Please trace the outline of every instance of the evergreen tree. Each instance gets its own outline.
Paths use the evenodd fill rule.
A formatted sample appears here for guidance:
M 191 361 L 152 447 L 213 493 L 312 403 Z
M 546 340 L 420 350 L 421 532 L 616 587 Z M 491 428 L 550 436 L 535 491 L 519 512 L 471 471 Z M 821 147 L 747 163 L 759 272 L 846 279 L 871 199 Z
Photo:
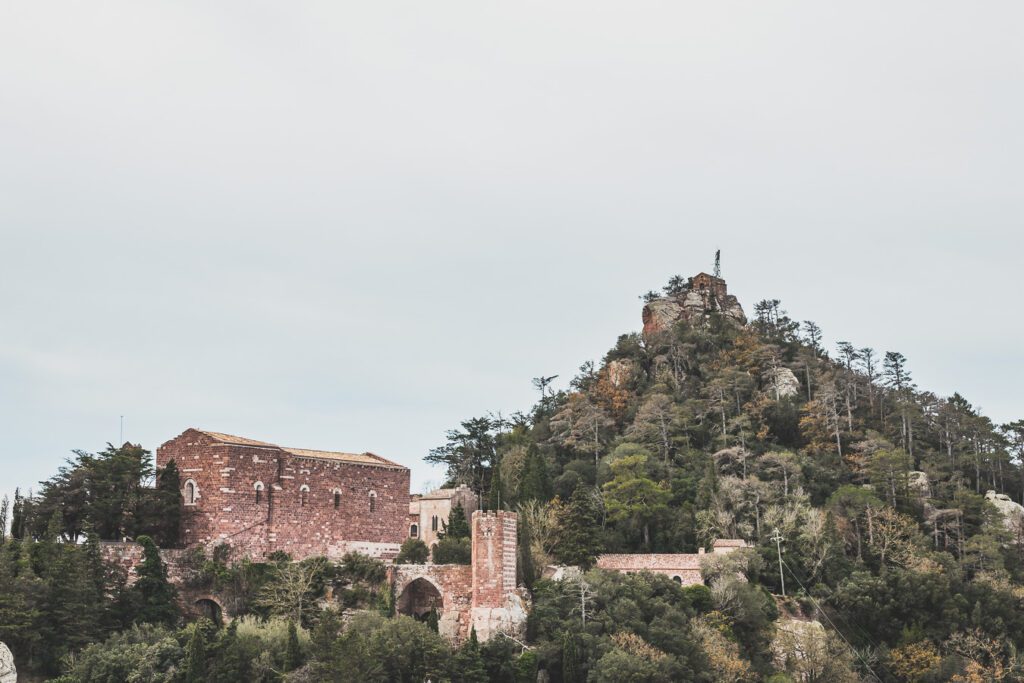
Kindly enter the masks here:
M 496 465 L 493 469 L 491 479 L 491 485 L 488 500 L 488 509 L 493 510 L 501 510 L 503 505 L 507 506 L 507 502 L 501 478 L 501 467 Z
M 601 514 L 594 490 L 584 485 L 579 485 L 573 492 L 568 505 L 564 509 L 558 522 L 557 537 L 558 541 L 554 549 L 554 553 L 557 559 L 564 564 L 577 565 L 585 569 L 590 568 L 603 548 L 602 531 L 600 520 Z
M 149 623 L 173 625 L 179 616 L 176 601 L 177 591 L 167 578 L 167 570 L 160 556 L 159 550 L 151 538 L 147 536 L 140 536 L 136 541 L 143 546 L 143 561 L 138 569 L 138 579 L 131 588 L 132 602 L 135 609 L 134 621 L 141 623 Z
M 489 683 L 475 628 L 472 628 L 469 639 L 458 649 L 453 658 L 451 677 L 453 683 Z
M 149 500 L 146 523 L 144 530 L 151 534 L 158 545 L 165 548 L 172 548 L 178 546 L 181 511 L 181 484 L 179 471 L 174 460 L 170 460 L 165 467 L 158 472 L 156 487 Z
M 519 503 L 534 500 L 546 501 L 550 499 L 552 494 L 552 482 L 547 469 L 546 461 L 539 448 L 536 444 L 530 444 L 523 470 L 518 499 Z
M 235 683 L 247 680 L 245 663 L 237 635 L 237 620 L 232 620 L 228 627 L 222 630 L 219 635 L 212 654 L 208 676 L 208 683 Z
M 450 511 L 448 522 L 443 524 L 442 531 L 437 535 L 442 539 L 461 539 L 470 537 L 470 528 L 467 520 L 466 515 L 461 503 L 457 503 Z
M 562 646 L 562 679 L 563 683 L 583 683 L 584 679 L 582 675 L 580 658 L 577 647 L 577 638 L 567 630 L 563 635 Z
M 301 663 L 301 653 L 296 624 L 293 620 L 288 622 L 288 638 L 284 661 L 284 672 L 292 671 L 297 668 Z
M 191 625 L 189 638 L 186 645 L 184 655 L 184 683 L 207 683 L 207 653 L 210 636 L 214 625 L 206 619 L 202 619 Z

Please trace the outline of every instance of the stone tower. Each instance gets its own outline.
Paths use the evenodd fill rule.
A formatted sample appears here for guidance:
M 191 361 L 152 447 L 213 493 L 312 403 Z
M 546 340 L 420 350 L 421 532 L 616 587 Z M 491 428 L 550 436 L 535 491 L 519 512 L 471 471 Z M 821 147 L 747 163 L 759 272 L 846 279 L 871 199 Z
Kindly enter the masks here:
M 472 515 L 472 626 L 481 640 L 486 640 L 499 631 L 516 636 L 521 635 L 525 626 L 526 613 L 523 601 L 516 589 L 517 559 L 517 513 L 504 511 L 490 512 L 475 511 Z

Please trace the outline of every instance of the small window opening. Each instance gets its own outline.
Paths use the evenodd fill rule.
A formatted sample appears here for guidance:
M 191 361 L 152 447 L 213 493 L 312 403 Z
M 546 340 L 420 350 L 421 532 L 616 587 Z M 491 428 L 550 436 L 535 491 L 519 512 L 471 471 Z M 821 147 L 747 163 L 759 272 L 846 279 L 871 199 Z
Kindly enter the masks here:
M 197 500 L 197 487 L 194 481 L 188 480 L 185 485 L 185 491 L 184 495 L 185 499 L 185 505 L 195 505 Z
M 369 511 L 374 513 L 376 506 L 376 497 L 377 499 L 376 493 L 371 491 L 369 495 Z
M 254 484 L 255 496 L 255 502 L 257 505 L 261 503 L 264 487 L 261 482 L 257 482 Z
M 308 498 L 309 489 L 307 485 L 300 486 L 300 506 L 306 506 Z
M 431 526 L 432 530 L 436 532 L 438 529 L 438 518 L 435 514 L 435 516 L 432 516 L 431 522 Z
M 341 501 L 341 492 L 336 490 L 333 495 L 334 508 L 339 510 Z
M 412 538 L 417 538 L 418 536 L 418 525 L 416 524 L 411 524 L 409 532 L 409 536 Z

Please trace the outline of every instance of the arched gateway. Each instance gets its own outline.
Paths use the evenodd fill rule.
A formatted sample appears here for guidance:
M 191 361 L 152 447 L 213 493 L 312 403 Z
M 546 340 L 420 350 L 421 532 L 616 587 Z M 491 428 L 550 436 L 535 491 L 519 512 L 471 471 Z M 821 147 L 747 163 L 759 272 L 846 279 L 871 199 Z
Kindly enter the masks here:
M 396 605 L 398 613 L 410 616 L 419 619 L 426 619 L 433 609 L 439 614 L 443 608 L 443 597 L 439 588 L 431 581 L 424 577 L 418 577 L 408 582 L 399 593 Z

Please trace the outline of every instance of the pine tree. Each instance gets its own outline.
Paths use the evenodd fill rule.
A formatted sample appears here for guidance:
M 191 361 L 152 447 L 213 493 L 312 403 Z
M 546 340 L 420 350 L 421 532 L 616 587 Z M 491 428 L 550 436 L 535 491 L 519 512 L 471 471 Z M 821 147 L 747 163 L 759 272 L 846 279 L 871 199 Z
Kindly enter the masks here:
M 171 625 L 179 618 L 176 603 L 177 590 L 168 581 L 166 568 L 160 556 L 159 550 L 151 538 L 147 536 L 140 536 L 136 541 L 143 546 L 143 561 L 138 570 L 138 579 L 131 589 L 132 598 L 135 608 L 135 616 L 134 621 L 142 623 L 159 623 Z

